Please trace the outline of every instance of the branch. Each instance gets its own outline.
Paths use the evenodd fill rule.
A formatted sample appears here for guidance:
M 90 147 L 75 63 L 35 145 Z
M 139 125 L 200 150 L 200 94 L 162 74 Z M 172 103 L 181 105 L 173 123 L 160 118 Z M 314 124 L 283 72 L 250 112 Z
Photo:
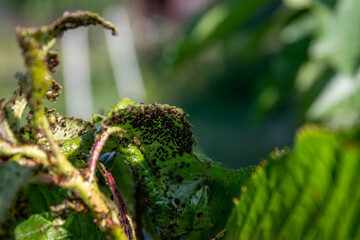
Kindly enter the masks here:
M 102 231 L 111 235 L 112 239 L 127 239 L 124 228 L 120 226 L 120 222 L 116 215 L 116 212 L 111 209 L 110 204 L 102 192 L 101 193 L 96 182 L 86 182 L 80 173 L 68 160 L 61 151 L 50 129 L 50 125 L 45 115 L 44 100 L 49 89 L 54 83 L 49 67 L 46 63 L 46 58 L 57 37 L 61 35 L 65 30 L 91 24 L 100 24 L 107 28 L 113 29 L 114 34 L 116 31 L 114 27 L 96 14 L 85 12 L 78 12 L 73 14 L 67 13 L 61 18 L 48 27 L 36 28 L 17 28 L 17 35 L 19 44 L 22 49 L 27 69 L 25 76 L 27 81 L 28 87 L 27 98 L 32 114 L 31 126 L 36 133 L 40 132 L 45 136 L 51 150 L 51 158 L 50 167 L 56 172 L 63 175 L 65 180 L 60 183 L 61 186 L 76 191 L 95 217 L 97 224 Z M 10 148 L 14 152 L 18 151 L 30 154 L 22 148 Z M 2 150 L 6 153 L 6 149 Z
M 15 146 L 5 141 L 0 141 L 0 156 L 12 156 L 18 154 L 28 158 L 32 158 L 34 162 L 38 163 L 39 164 L 43 164 L 44 166 L 48 166 L 49 164 L 48 154 L 38 146 L 29 144 L 25 144 L 20 146 Z
M 103 130 L 100 136 L 99 137 L 95 135 L 95 143 L 91 151 L 91 156 L 89 160 L 89 163 L 88 168 L 90 173 L 89 178 L 89 182 L 91 183 L 94 181 L 96 168 L 98 158 L 102 149 L 105 144 L 106 141 L 109 136 L 109 134 L 106 129 L 103 129 Z
M 103 164 L 99 162 L 97 165 L 99 170 L 103 176 L 113 195 L 119 212 L 119 219 L 122 224 L 124 224 L 124 226 L 126 234 L 130 240 L 134 240 L 134 234 L 131 220 L 128 214 L 125 203 L 120 192 L 112 175 L 111 172 L 108 172 Z
M 80 26 L 84 26 L 100 24 L 105 28 L 111 30 L 113 36 L 119 35 L 116 29 L 112 24 L 101 17 L 97 14 L 86 11 L 79 11 L 72 13 L 65 11 L 63 16 L 58 19 L 51 25 L 39 28 L 31 28 L 26 31 L 32 37 L 36 39 L 46 43 L 50 41 L 55 38 L 60 37 L 65 31 L 70 29 L 74 29 Z

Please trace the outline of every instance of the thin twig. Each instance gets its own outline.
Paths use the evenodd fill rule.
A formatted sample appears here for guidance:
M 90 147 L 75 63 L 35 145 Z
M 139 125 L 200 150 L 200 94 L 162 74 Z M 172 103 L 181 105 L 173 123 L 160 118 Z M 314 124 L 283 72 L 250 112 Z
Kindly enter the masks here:
M 119 218 L 120 222 L 125 225 L 124 226 L 125 232 L 129 240 L 133 240 L 134 238 L 132 226 L 130 218 L 127 212 L 126 206 L 121 194 L 111 173 L 111 172 L 107 171 L 105 167 L 102 163 L 99 163 L 98 166 L 99 170 L 105 179 L 106 183 L 109 187 L 114 197 L 119 213 Z
M 24 144 L 20 146 L 15 146 L 5 141 L 0 141 L 0 156 L 10 156 L 18 154 L 25 157 L 32 158 L 34 162 L 48 166 L 49 164 L 49 159 L 47 153 L 36 145 L 28 144 Z
M 35 183 L 40 183 L 50 185 L 54 185 L 58 184 L 59 180 L 59 177 L 56 175 L 44 174 L 40 174 L 40 175 L 33 177 L 32 181 L 30 182 Z
M 98 138 L 95 134 L 95 143 L 91 151 L 91 155 L 89 161 L 88 168 L 90 172 L 89 178 L 89 182 L 92 183 L 94 181 L 96 168 L 97 162 L 98 159 L 101 151 L 109 135 L 109 133 L 105 130 L 104 129 L 99 137 Z

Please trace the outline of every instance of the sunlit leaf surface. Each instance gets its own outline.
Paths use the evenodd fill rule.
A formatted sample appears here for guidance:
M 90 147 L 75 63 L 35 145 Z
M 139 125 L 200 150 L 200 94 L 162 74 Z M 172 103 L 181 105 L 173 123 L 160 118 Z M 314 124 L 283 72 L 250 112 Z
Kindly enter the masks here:
M 252 182 L 247 187 L 243 188 L 241 198 L 236 200 L 236 205 L 228 222 L 227 227 L 228 231 L 227 239 L 356 239 L 360 237 L 360 204 L 360 189 L 358 185 L 360 179 L 359 170 L 360 172 L 359 130 L 335 134 L 323 129 L 313 126 L 305 126 L 298 132 L 294 150 L 290 152 L 284 151 L 275 151 L 270 157 L 264 168 L 259 168 L 252 176 Z

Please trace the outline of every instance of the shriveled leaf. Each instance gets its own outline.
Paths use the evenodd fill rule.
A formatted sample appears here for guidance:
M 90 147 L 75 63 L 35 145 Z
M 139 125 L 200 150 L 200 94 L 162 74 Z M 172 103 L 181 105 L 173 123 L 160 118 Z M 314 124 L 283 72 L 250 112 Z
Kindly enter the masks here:
M 8 122 L 6 118 L 6 114 L 4 110 L 2 109 L 0 109 L 0 139 L 2 139 L 10 143 L 15 143 L 16 141 L 16 137 L 15 139 L 14 133 L 11 129 L 11 127 Z
M 26 66 L 29 70 L 25 76 L 29 91 L 27 94 L 28 100 L 33 116 L 33 120 L 31 123 L 35 130 L 38 124 L 42 127 L 47 127 L 45 122 L 42 119 L 45 113 L 44 108 L 44 98 L 47 97 L 52 101 L 56 101 L 61 91 L 61 87 L 53 78 L 51 74 L 55 71 L 55 67 L 58 62 L 56 53 L 50 51 L 55 42 L 57 37 L 61 36 L 66 30 L 84 26 L 99 24 L 112 31 L 113 35 L 117 35 L 117 31 L 115 27 L 97 14 L 79 11 L 74 13 L 65 12 L 63 16 L 58 19 L 52 24 L 48 26 L 37 28 L 17 28 L 17 36 L 19 45 L 22 50 Z
M 26 106 L 27 106 L 27 101 L 21 89 L 20 88 L 14 92 L 12 96 L 8 99 L 4 105 L 1 110 L 2 111 L 1 115 L 5 115 L 1 117 L 0 118 L 4 118 L 5 119 L 0 119 L 1 123 L 1 125 L 5 125 L 7 123 L 3 122 L 5 121 L 8 123 L 11 130 L 14 134 L 14 135 L 18 135 L 19 134 L 20 126 L 20 122 L 24 111 Z M 5 126 L 1 126 L 0 128 L 2 128 Z
M 62 91 L 62 86 L 53 79 L 52 80 L 52 84 L 46 93 L 46 96 L 48 100 L 52 102 L 56 102 L 58 99 Z M 53 71 L 55 71 L 50 69 L 51 73 Z
M 77 28 L 81 26 L 85 26 L 94 25 L 98 24 L 103 26 L 105 28 L 111 30 L 113 35 L 117 35 L 118 33 L 116 29 L 112 24 L 101 17 L 97 14 L 86 11 L 79 11 L 71 13 L 66 12 L 52 24 L 48 26 L 40 28 L 28 29 L 27 33 L 32 37 L 37 40 L 39 44 L 42 44 L 50 41 L 60 36 L 67 30 Z

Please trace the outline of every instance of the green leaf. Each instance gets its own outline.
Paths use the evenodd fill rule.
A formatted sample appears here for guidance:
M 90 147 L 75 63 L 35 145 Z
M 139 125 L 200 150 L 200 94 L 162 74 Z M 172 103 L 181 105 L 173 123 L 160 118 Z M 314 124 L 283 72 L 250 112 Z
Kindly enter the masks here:
M 193 231 L 184 235 L 184 239 L 208 239 L 214 237 L 224 230 L 228 218 L 234 206 L 233 199 L 239 196 L 241 191 L 241 187 L 246 185 L 254 169 L 253 167 L 242 168 L 236 171 L 223 168 L 221 168 L 219 162 L 218 164 L 214 163 L 213 167 L 206 170 L 206 174 L 210 175 L 210 180 L 208 184 L 208 216 L 211 220 L 212 227 L 201 231 Z
M 334 15 L 328 19 L 322 33 L 310 50 L 314 57 L 324 59 L 333 67 L 339 71 L 348 74 L 353 74 L 357 68 L 360 55 L 360 31 L 354 26 L 358 26 L 360 23 L 360 1 L 356 0 L 343 0 L 337 2 L 336 10 Z
M 66 190 L 56 186 L 51 187 L 41 184 L 31 184 L 27 189 L 26 193 L 25 194 L 27 199 L 29 199 L 30 203 L 30 213 L 32 214 L 46 212 L 50 210 L 50 206 L 55 206 L 61 204 L 63 200 L 67 198 L 68 196 L 66 192 Z
M 208 215 L 208 193 L 207 191 L 208 187 L 204 186 L 196 192 L 194 196 L 190 200 L 189 204 L 187 204 L 182 214 L 182 218 L 177 222 L 180 228 L 186 229 L 189 228 L 193 228 L 194 230 L 208 228 L 212 226 L 211 221 Z
M 297 9 L 303 9 L 310 6 L 313 1 L 314 0 L 285 0 L 283 1 L 286 6 L 290 8 Z
M 15 162 L 6 162 L 0 166 L 0 221 L 0 225 L 4 221 L 7 215 L 7 210 L 11 207 L 15 200 L 17 194 L 19 190 L 27 185 L 29 181 L 32 176 L 32 169 L 28 167 L 21 166 Z
M 360 116 L 359 108 L 360 94 L 360 85 L 356 77 L 350 77 L 339 74 L 334 76 L 323 90 L 315 100 L 309 108 L 307 112 L 307 117 L 312 120 L 320 120 L 326 124 L 336 127 L 341 126 L 347 125 L 353 126 L 357 123 Z
M 54 137 L 61 147 L 61 151 L 69 160 L 75 167 L 80 168 L 86 166 L 86 154 L 89 154 L 91 148 L 94 140 L 94 132 L 95 124 L 85 120 L 72 117 L 63 116 L 53 110 L 46 109 L 46 116 L 50 124 L 50 128 Z M 46 144 L 46 140 L 40 133 L 37 137 L 38 141 L 43 144 Z
M 127 98 L 125 98 L 120 101 L 108 112 L 106 116 L 108 117 L 112 115 L 113 113 L 118 111 L 122 109 L 125 109 L 127 106 L 135 104 L 134 103 L 134 102 Z
M 302 16 L 301 16 L 287 24 L 281 31 L 281 37 L 284 43 L 286 43 L 290 44 L 312 35 L 318 28 L 320 24 L 320 20 L 315 16 L 312 14 L 306 14 Z
M 204 171 L 210 164 L 199 160 L 191 151 L 195 142 L 190 124 L 186 120 L 187 115 L 180 109 L 172 106 L 155 104 L 147 106 L 141 104 L 137 105 L 129 105 L 125 108 L 122 107 L 111 111 L 103 122 L 106 127 L 119 127 L 124 130 L 118 143 L 114 145 L 114 149 L 104 146 L 110 151 L 118 151 L 119 153 L 132 168 L 134 174 L 143 191 L 143 195 L 148 205 L 154 213 L 156 223 L 159 227 L 163 237 L 168 238 L 172 238 L 178 236 L 192 229 L 183 229 L 177 226 L 177 218 L 181 218 L 181 213 L 189 202 L 192 197 L 205 181 Z
M 357 185 L 360 181 L 360 154 L 359 129 L 352 134 L 344 133 L 335 133 L 313 126 L 305 126 L 298 132 L 294 149 L 292 153 L 277 151 L 273 153 L 264 167 L 258 167 L 256 171 L 252 176 L 251 182 L 247 187 L 243 187 L 241 198 L 236 200 L 236 205 L 227 224 L 227 239 L 356 239 L 360 237 L 360 189 Z
M 214 167 L 206 171 L 214 179 L 211 184 L 209 184 L 210 191 L 209 192 L 209 213 L 213 227 L 209 231 L 207 235 L 212 237 L 224 230 L 227 220 L 230 215 L 234 205 L 233 199 L 239 196 L 241 191 L 241 187 L 246 185 L 251 175 L 255 168 L 251 167 L 243 168 L 235 171 L 226 169 L 219 167 Z
M 94 222 L 92 217 L 88 214 L 84 215 L 77 214 L 75 213 L 71 213 L 71 214 L 67 219 L 63 227 L 77 239 L 96 240 L 105 240 L 107 239 L 98 228 Z
M 54 139 L 58 141 L 63 141 L 76 138 L 77 137 L 83 135 L 94 128 L 93 124 L 90 122 L 72 117 L 68 117 L 60 115 L 60 114 L 55 112 L 55 110 L 46 110 L 46 117 L 48 118 L 50 125 L 50 127 L 54 136 Z
M 134 176 L 133 177 L 132 172 L 130 166 L 126 164 L 125 163 L 121 157 L 117 154 L 114 160 L 113 167 L 111 171 L 112 174 L 114 179 L 117 184 L 119 191 L 120 191 L 126 205 L 127 210 L 130 215 L 131 216 L 135 216 L 135 207 L 136 201 L 142 201 L 140 200 L 135 198 L 135 190 L 137 187 Z
M 122 129 L 117 138 L 111 136 L 104 148 L 106 152 L 117 151 L 122 158 L 130 165 L 140 187 L 145 201 L 154 214 L 155 221 L 163 238 L 173 238 L 181 236 L 188 239 L 199 236 L 196 232 L 203 232 L 202 238 L 215 237 L 218 229 L 223 230 L 227 217 L 233 205 L 232 198 L 238 196 L 239 187 L 232 191 L 232 184 L 238 186 L 243 183 L 240 179 L 248 178 L 248 175 L 224 169 L 207 157 L 193 152 L 193 147 L 196 142 L 191 129 L 192 125 L 186 120 L 187 114 L 181 109 L 172 106 L 155 104 L 150 105 L 134 104 L 111 111 L 103 121 L 103 125 L 109 129 L 114 128 Z M 212 191 L 211 186 L 217 187 L 216 182 L 227 181 L 232 182 L 221 186 L 228 189 L 221 191 Z M 219 223 L 219 214 L 223 214 L 222 222 L 212 229 L 212 221 Z M 214 211 L 208 208 L 210 197 L 214 202 Z M 215 204 L 223 204 L 225 208 L 218 208 Z M 209 216 L 210 211 L 213 215 Z
M 240 28 L 247 20 L 253 16 L 263 8 L 271 1 L 267 0 L 260 0 L 246 1 L 232 1 L 228 3 L 217 4 L 205 13 L 192 30 L 187 38 L 179 44 L 177 51 L 176 59 L 174 61 L 175 65 L 180 64 L 202 51 L 210 45 L 215 43 L 222 39 L 227 37 L 235 32 L 235 30 Z
M 41 240 L 54 239 L 52 240 L 61 239 L 74 239 L 69 237 L 72 235 L 61 226 L 57 225 L 53 222 L 45 218 L 40 215 L 36 214 L 31 216 L 26 220 L 18 225 L 15 229 L 15 239 L 20 240 Z

